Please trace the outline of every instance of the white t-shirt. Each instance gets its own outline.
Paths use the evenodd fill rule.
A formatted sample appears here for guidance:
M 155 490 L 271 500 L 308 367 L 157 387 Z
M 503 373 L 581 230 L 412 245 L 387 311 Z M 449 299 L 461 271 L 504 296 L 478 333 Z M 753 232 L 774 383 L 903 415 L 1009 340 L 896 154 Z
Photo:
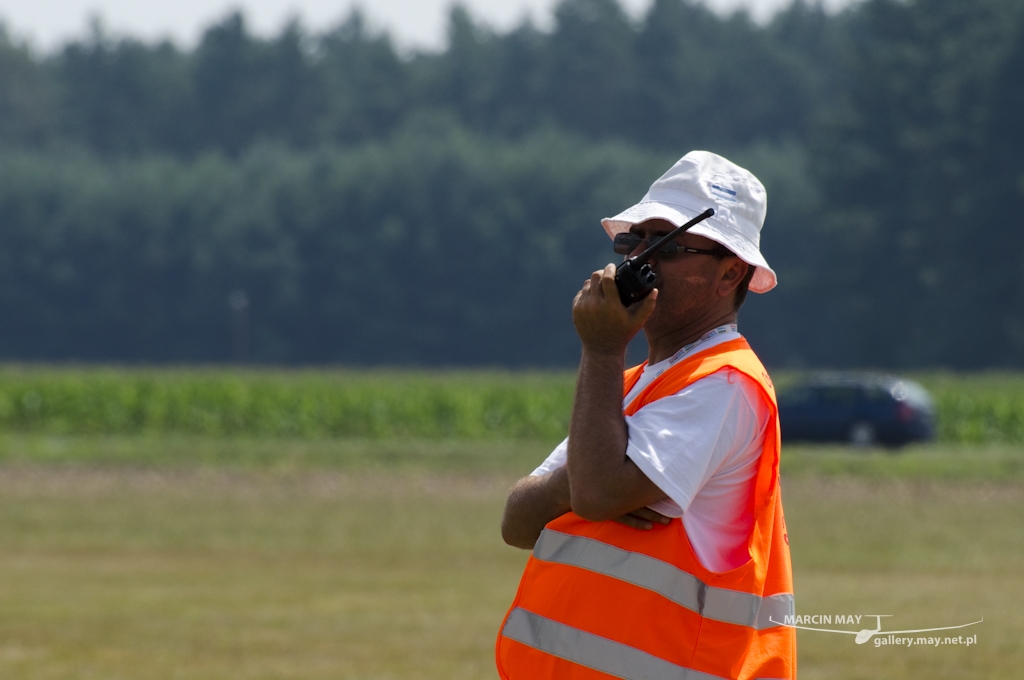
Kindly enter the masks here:
M 629 433 L 626 455 L 669 497 L 648 507 L 668 517 L 681 517 L 691 544 L 700 562 L 710 570 L 720 572 L 740 566 L 748 560 L 746 544 L 754 523 L 750 502 L 756 469 L 770 415 L 759 388 L 749 377 L 730 369 L 724 369 L 693 382 L 677 394 L 656 400 L 626 418 Z M 713 330 L 669 359 L 645 368 L 638 383 L 624 399 L 624 408 L 655 378 L 681 359 L 740 336 L 734 324 Z M 532 474 L 544 475 L 566 464 L 567 442 L 566 438 Z

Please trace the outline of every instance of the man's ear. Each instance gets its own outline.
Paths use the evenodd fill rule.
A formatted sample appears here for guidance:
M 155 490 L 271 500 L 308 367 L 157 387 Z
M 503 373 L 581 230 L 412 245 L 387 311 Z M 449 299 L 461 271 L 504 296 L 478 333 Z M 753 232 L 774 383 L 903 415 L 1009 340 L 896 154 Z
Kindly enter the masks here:
M 731 296 L 742 281 L 746 275 L 750 265 L 734 255 L 726 259 L 722 264 L 726 266 L 721 270 L 717 292 L 720 297 Z

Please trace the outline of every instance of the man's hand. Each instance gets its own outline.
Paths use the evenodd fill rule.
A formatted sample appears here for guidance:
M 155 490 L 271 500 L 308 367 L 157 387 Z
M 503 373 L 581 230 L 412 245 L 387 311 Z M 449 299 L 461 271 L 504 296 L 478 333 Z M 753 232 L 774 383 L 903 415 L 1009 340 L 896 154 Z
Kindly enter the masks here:
M 671 518 L 663 515 L 646 507 L 644 507 L 629 513 L 625 514 L 614 520 L 619 523 L 638 530 L 648 530 L 652 529 L 655 523 L 665 525 L 670 524 Z
M 615 280 L 616 265 L 610 263 L 603 270 L 594 272 L 576 296 L 573 303 L 573 322 L 586 350 L 602 354 L 623 355 L 629 342 L 642 327 L 654 308 L 658 292 L 655 288 L 648 296 L 627 308 L 621 302 Z

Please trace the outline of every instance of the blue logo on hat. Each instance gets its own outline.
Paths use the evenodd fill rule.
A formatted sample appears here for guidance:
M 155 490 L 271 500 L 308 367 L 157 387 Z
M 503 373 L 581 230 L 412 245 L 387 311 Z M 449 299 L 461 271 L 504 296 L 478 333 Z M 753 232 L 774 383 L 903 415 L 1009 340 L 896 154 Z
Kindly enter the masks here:
M 719 199 L 733 203 L 737 202 L 736 201 L 737 192 L 733 190 L 726 188 L 716 184 L 710 184 L 710 191 Z

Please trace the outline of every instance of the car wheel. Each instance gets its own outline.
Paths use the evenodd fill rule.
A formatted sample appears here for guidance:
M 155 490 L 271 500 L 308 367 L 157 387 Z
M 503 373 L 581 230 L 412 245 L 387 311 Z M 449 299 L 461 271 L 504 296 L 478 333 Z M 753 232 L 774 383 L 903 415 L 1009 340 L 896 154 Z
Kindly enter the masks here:
M 865 422 L 857 422 L 851 428 L 849 434 L 849 442 L 854 446 L 861 448 L 865 448 L 873 446 L 876 442 L 876 433 L 875 428 L 871 423 Z

